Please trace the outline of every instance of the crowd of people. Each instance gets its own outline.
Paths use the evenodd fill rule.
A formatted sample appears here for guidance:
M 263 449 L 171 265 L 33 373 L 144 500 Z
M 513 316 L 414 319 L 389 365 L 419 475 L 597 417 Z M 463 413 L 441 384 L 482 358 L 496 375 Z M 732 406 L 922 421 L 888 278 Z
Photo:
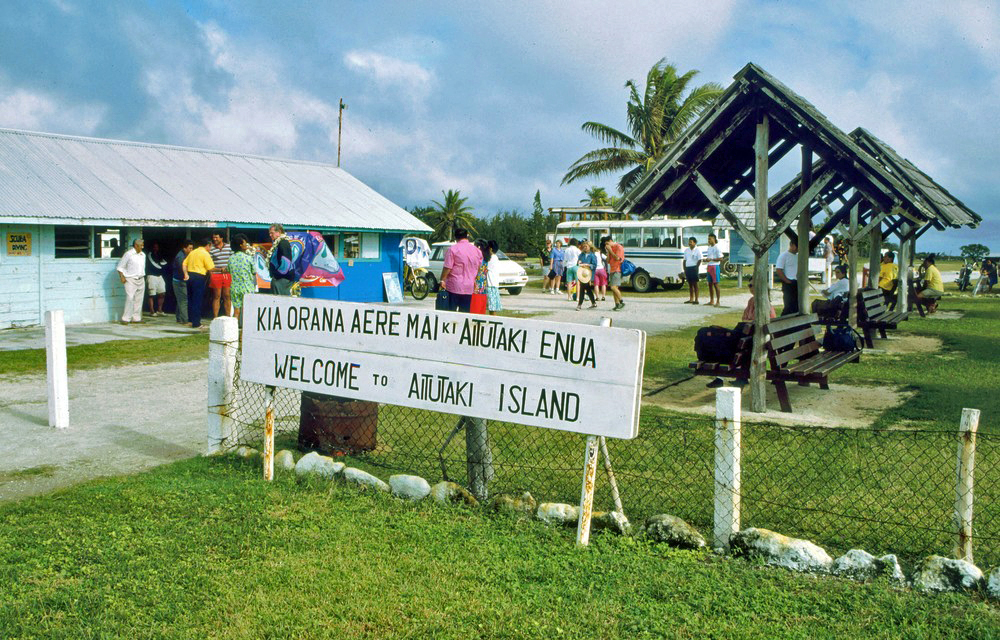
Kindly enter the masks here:
M 605 301 L 607 293 L 611 293 L 614 303 L 613 311 L 620 311 L 625 305 L 620 289 L 622 282 L 622 269 L 625 259 L 623 246 L 613 241 L 610 236 L 604 236 L 596 246 L 588 240 L 570 239 L 564 248 L 560 240 L 546 242 L 546 254 L 549 258 L 541 262 L 549 268 L 543 277 L 543 293 L 561 296 L 563 285 L 568 300 L 577 302 L 577 310 L 581 309 L 585 297 L 589 297 L 591 304 L 589 308 L 596 308 L 599 301 Z
M 172 290 L 176 302 L 175 319 L 178 324 L 201 330 L 208 330 L 202 322 L 207 296 L 213 317 L 232 315 L 240 319 L 245 296 L 258 291 L 255 261 L 258 250 L 244 233 L 236 233 L 228 244 L 221 233 L 216 232 L 197 241 L 183 240 L 176 254 L 170 262 L 162 255 L 158 242 L 153 242 L 150 251 L 144 251 L 145 241 L 135 237 L 130 248 L 121 255 L 116 270 L 125 291 L 126 299 L 121 320 L 122 324 L 142 323 L 143 300 L 148 296 L 149 316 L 165 316 L 166 279 L 170 277 Z M 270 227 L 271 248 L 265 253 L 273 294 L 289 296 L 294 280 L 291 246 L 282 226 L 276 223 Z

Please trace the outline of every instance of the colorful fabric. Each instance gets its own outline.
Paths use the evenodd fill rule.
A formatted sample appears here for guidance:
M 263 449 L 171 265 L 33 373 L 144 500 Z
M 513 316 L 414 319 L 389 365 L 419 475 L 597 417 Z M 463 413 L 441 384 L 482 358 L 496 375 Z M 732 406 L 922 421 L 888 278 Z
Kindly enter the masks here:
M 487 307 L 488 311 L 502 311 L 503 307 L 500 297 L 499 288 L 494 286 L 487 286 L 486 290 L 487 302 Z
M 257 292 L 257 282 L 254 264 L 256 251 L 251 250 L 235 252 L 230 256 L 228 268 L 232 278 L 230 293 L 233 305 L 238 308 L 243 308 L 245 294 Z
M 293 283 L 298 282 L 301 287 L 328 286 L 338 286 L 345 278 L 345 274 L 320 233 L 312 231 L 306 232 L 289 232 L 280 236 L 273 245 L 266 258 L 263 254 L 256 254 L 253 259 L 259 286 L 269 286 L 273 278 Z
M 486 291 L 488 277 L 489 263 L 484 260 L 480 265 L 476 277 L 473 292 L 475 294 L 484 294 Z

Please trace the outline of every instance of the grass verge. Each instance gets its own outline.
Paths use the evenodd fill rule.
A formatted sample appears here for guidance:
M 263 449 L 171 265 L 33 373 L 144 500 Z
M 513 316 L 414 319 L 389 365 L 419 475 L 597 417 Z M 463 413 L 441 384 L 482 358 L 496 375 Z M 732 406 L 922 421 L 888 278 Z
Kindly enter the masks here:
M 173 338 L 160 338 L 140 341 L 134 340 L 114 340 L 96 344 L 79 345 L 67 347 L 67 365 L 70 370 L 91 369 L 117 365 L 197 360 L 206 358 L 209 339 L 207 333 Z M 4 351 L 0 361 L 0 374 L 33 374 L 46 372 L 46 349 L 24 349 L 26 350 Z
M 479 511 L 402 502 L 340 486 L 298 485 L 286 473 L 269 485 L 259 479 L 259 467 L 239 459 L 199 459 L 178 462 L 141 475 L 99 481 L 64 492 L 0 507 L 0 575 L 6 590 L 0 602 L 0 637 L 377 637 L 381 638 L 556 637 L 995 637 L 1000 631 L 998 611 L 976 597 L 949 595 L 929 597 L 884 586 L 813 577 L 693 552 L 679 552 L 639 540 L 597 534 L 588 550 L 574 548 L 571 533 L 532 522 L 492 518 Z

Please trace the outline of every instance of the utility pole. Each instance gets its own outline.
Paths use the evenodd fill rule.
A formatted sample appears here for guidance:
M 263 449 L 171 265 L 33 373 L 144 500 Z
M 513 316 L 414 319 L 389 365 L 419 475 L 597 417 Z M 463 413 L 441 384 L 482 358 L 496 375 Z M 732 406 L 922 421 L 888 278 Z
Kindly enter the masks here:
M 340 167 L 341 159 L 341 142 L 342 130 L 343 112 L 347 107 L 342 98 L 341 98 L 339 102 L 338 127 L 338 147 L 337 166 Z

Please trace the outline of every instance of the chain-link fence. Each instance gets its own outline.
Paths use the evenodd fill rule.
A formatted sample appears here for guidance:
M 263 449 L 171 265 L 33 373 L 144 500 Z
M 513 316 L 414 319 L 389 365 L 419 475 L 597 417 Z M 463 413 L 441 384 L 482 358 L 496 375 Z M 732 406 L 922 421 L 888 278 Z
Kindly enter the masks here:
M 812 540 L 836 554 L 858 546 L 876 554 L 892 553 L 911 558 L 931 554 L 951 555 L 955 545 L 956 456 L 959 432 L 915 429 L 884 430 L 789 426 L 753 423 L 742 420 L 742 527 L 757 526 Z M 331 422 L 322 397 L 279 388 L 273 390 L 276 447 L 351 451 L 352 456 L 393 473 L 414 473 L 434 482 L 446 478 L 468 487 L 466 441 L 457 416 L 397 406 L 350 402 Z M 692 523 L 711 539 L 715 483 L 715 420 L 706 416 L 682 416 L 647 410 L 634 440 L 608 440 L 608 450 L 626 514 L 635 524 L 656 513 L 670 513 Z M 493 472 L 489 495 L 530 493 L 540 502 L 579 502 L 586 438 L 577 434 L 490 420 L 488 430 Z M 998 438 L 989 433 L 979 433 L 975 456 L 975 513 L 972 536 L 976 562 L 986 565 L 1000 563 L 1000 480 Z M 261 446 L 268 388 L 239 380 L 239 363 L 229 414 L 237 428 L 223 446 Z M 600 468 L 595 497 L 595 510 L 612 510 L 610 481 Z M 324 434 L 318 425 L 326 421 L 347 426 Z

